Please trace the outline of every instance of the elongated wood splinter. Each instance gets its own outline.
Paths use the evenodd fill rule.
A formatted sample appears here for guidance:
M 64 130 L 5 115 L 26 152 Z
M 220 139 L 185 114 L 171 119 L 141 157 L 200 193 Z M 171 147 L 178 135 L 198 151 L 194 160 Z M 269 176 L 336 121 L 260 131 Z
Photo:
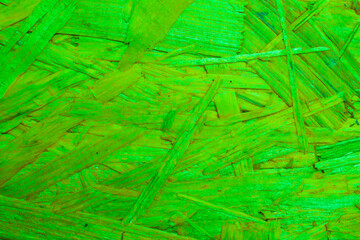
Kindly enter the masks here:
M 178 194 L 177 196 L 191 201 L 203 206 L 208 207 L 215 210 L 218 210 L 227 214 L 233 215 L 234 216 L 239 217 L 243 219 L 252 221 L 260 223 L 264 223 L 267 222 L 263 220 L 263 219 L 251 216 L 245 213 L 241 212 L 237 210 L 230 209 L 226 207 L 216 205 L 206 201 L 190 196 L 182 194 Z
M 185 66 L 207 65 L 212 64 L 222 64 L 229 63 L 244 62 L 257 59 L 273 58 L 274 57 L 286 56 L 287 52 L 285 48 L 281 50 L 276 50 L 267 52 L 259 53 L 245 54 L 239 55 L 223 58 L 208 58 L 196 60 L 186 61 L 174 61 L 167 63 L 163 63 L 166 64 L 170 64 L 178 67 Z M 329 48 L 325 47 L 317 47 L 303 50 L 305 49 L 298 47 L 300 48 L 293 48 L 292 50 L 293 54 L 304 54 L 321 52 L 329 50 Z

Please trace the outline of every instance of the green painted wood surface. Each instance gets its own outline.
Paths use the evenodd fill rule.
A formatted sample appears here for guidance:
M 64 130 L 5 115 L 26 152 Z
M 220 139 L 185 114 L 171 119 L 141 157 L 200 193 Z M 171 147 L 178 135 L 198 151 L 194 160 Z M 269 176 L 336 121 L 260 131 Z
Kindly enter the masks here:
M 359 0 L 180 0 L 76 0 L 0 0 L 0 239 L 106 239 L 139 240 L 158 239 L 216 239 L 221 240 L 274 239 L 360 239 L 360 69 Z

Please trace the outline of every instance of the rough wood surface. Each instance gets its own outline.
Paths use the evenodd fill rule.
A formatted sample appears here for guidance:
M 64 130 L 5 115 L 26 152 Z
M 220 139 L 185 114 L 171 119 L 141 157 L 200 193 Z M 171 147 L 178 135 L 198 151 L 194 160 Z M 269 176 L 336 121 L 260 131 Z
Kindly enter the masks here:
M 0 239 L 115 239 L 130 240 L 167 239 L 172 240 L 209 239 L 227 240 L 250 239 L 330 239 L 335 240 L 360 239 L 360 87 L 360 2 L 356 0 L 124 0 L 0 0 Z

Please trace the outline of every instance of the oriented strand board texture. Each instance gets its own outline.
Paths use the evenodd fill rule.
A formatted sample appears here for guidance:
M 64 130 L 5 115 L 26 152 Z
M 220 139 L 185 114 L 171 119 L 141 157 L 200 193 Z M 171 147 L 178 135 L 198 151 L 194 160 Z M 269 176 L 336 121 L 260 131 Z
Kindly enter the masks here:
M 360 49 L 360 2 L 355 0 L 65 0 L 0 0 L 0 239 L 102 239 L 142 240 L 159 239 L 179 240 L 202 239 L 234 240 L 321 239 L 341 240 L 360 239 Z

